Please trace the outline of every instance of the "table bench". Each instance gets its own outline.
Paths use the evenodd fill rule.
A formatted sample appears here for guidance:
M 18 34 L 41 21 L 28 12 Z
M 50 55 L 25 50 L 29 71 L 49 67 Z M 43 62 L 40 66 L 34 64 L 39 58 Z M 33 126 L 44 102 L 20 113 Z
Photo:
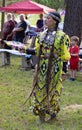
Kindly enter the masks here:
M 0 49 L 0 52 L 2 56 L 2 65 L 0 66 L 10 65 L 10 56 L 13 55 L 20 56 L 21 58 L 21 68 L 23 69 L 27 69 L 25 68 L 31 67 L 31 66 L 30 62 L 27 62 L 27 57 L 26 59 L 27 55 L 29 60 L 31 56 L 32 55 L 28 55 L 24 53 L 22 53 L 16 50 L 2 49 Z M 10 55 L 9 56 L 7 60 L 6 54 Z
M 24 53 L 21 53 L 15 49 L 17 48 L 21 48 L 26 45 L 27 45 L 28 49 L 29 47 L 34 48 L 35 46 L 35 42 L 37 34 L 37 33 L 34 32 L 34 28 L 32 29 L 30 30 L 32 31 L 28 31 L 24 39 L 24 43 L 22 43 L 15 41 L 9 41 L 3 40 L 3 44 L 1 40 L 1 48 L 2 48 L 4 49 L 0 49 L 0 53 L 2 54 L 2 66 L 9 64 L 10 64 L 10 54 L 17 55 L 17 56 L 21 56 L 22 58 L 21 68 L 27 69 L 26 68 L 31 67 L 32 66 L 30 65 L 35 66 L 37 62 L 37 57 L 35 55 L 29 56 L 31 55 L 28 55 Z M 6 49 L 3 48 L 5 44 L 6 44 L 12 48 L 14 48 L 14 50 L 10 49 L 12 50 Z M 8 53 L 9 56 L 7 60 L 7 58 L 6 54 L 7 55 Z M 31 57 L 31 61 L 30 58 L 30 56 Z

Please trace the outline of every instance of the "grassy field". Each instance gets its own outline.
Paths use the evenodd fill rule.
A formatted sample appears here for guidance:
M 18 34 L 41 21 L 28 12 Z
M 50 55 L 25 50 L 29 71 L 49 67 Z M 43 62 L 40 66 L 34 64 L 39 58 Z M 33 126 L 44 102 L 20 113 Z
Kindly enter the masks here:
M 27 102 L 23 107 L 23 104 L 28 96 L 30 92 L 31 88 L 32 81 L 33 75 L 33 71 L 31 70 L 23 71 L 25 70 L 20 70 L 21 64 L 21 58 L 12 56 L 11 63 L 11 65 L 10 66 L 0 67 L 0 130 L 82 130 L 82 82 L 78 81 L 70 82 L 67 78 L 67 80 L 63 82 L 64 87 L 62 92 L 60 104 L 61 108 L 61 110 L 58 115 L 57 119 L 46 123 L 40 124 L 37 116 L 36 118 L 31 111 L 29 109 L 29 102 Z M 0 57 L 0 65 L 1 63 L 1 55 Z

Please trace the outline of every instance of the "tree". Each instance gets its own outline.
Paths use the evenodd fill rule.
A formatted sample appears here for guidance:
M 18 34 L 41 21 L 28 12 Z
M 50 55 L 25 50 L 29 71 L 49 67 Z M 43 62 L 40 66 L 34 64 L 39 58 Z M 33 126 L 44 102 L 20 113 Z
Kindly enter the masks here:
M 68 0 L 64 1 L 66 2 L 66 13 L 64 21 L 64 32 L 65 32 L 70 36 L 76 35 L 77 36 L 81 39 L 80 40 L 81 42 L 82 34 L 82 0 Z
M 64 0 L 32 0 L 34 1 L 45 5 L 51 8 L 56 9 L 56 10 L 60 8 L 64 8 Z
M 1 25 L 1 33 L 2 35 L 2 31 L 4 22 L 4 16 L 5 16 L 4 12 L 2 12 L 2 16 Z M 2 1 L 2 6 L 5 6 L 5 0 Z

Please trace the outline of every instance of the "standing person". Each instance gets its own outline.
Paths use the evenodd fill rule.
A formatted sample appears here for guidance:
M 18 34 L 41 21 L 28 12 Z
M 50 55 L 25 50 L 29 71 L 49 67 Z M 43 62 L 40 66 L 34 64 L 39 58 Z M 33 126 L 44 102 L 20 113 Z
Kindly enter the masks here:
M 41 14 L 40 13 L 39 18 L 36 23 L 36 27 L 37 27 L 36 31 L 39 32 L 44 30 L 44 25 L 43 14 Z
M 29 20 L 28 21 L 28 16 L 26 14 L 25 19 L 25 21 L 27 25 L 27 27 L 25 31 L 26 34 L 30 29 L 31 26 Z
M 13 14 L 9 13 L 7 15 L 7 21 L 4 23 L 2 33 L 2 40 L 12 41 L 13 37 L 12 30 L 13 30 L 15 26 L 13 21 L 12 20 L 12 15 Z M 10 63 L 10 55 L 7 51 L 5 54 L 5 56 L 6 64 L 9 65 Z M 5 44 L 4 48 L 7 49 L 11 49 L 11 47 L 10 47 Z
M 76 79 L 76 72 L 78 69 L 79 55 L 79 46 L 78 48 L 79 38 L 76 36 L 72 36 L 71 39 L 71 44 L 70 42 L 71 45 L 69 49 L 69 50 L 71 57 L 69 61 L 70 65 L 71 75 L 70 80 L 73 81 Z
M 13 21 L 12 20 L 12 15 L 13 14 L 9 13 L 7 15 L 7 21 L 4 23 L 2 33 L 2 39 L 5 40 L 12 40 L 12 30 L 13 30 L 15 26 Z
M 14 39 L 16 41 L 23 43 L 23 40 L 25 36 L 25 32 L 27 25 L 25 21 L 25 15 L 24 14 L 20 14 L 19 19 L 20 17 L 20 22 L 16 24 L 18 25 L 13 29 Z
M 30 95 L 30 98 L 32 98 L 31 103 L 33 110 L 34 114 L 39 116 L 41 122 L 44 122 L 45 120 L 49 120 L 47 118 L 48 115 L 50 119 L 56 118 L 58 111 L 59 113 L 60 108 L 59 104 L 62 87 L 62 84 L 61 79 L 62 73 L 63 61 L 68 60 L 69 60 L 70 56 L 70 54 L 68 50 L 68 46 L 70 42 L 69 36 L 64 33 L 65 32 L 59 31 L 57 30 L 59 22 L 60 22 L 60 17 L 59 13 L 55 12 L 50 12 L 47 17 L 45 21 L 46 27 L 47 25 L 47 30 L 43 31 L 36 41 L 36 46 L 34 49 L 28 48 L 30 49 L 26 49 L 26 53 L 29 54 L 37 54 L 38 56 L 38 63 L 37 63 L 34 77 L 33 82 L 33 89 Z

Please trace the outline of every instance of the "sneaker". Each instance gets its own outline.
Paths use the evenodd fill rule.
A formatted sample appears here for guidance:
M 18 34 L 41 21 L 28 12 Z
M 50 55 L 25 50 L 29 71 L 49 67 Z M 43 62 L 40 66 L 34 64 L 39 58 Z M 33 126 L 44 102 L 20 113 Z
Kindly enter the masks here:
M 72 81 L 75 81 L 75 78 L 71 78 L 68 80 Z
M 55 118 L 56 118 L 57 115 L 54 113 L 52 114 L 51 115 L 51 119 L 50 117 L 51 120 Z

